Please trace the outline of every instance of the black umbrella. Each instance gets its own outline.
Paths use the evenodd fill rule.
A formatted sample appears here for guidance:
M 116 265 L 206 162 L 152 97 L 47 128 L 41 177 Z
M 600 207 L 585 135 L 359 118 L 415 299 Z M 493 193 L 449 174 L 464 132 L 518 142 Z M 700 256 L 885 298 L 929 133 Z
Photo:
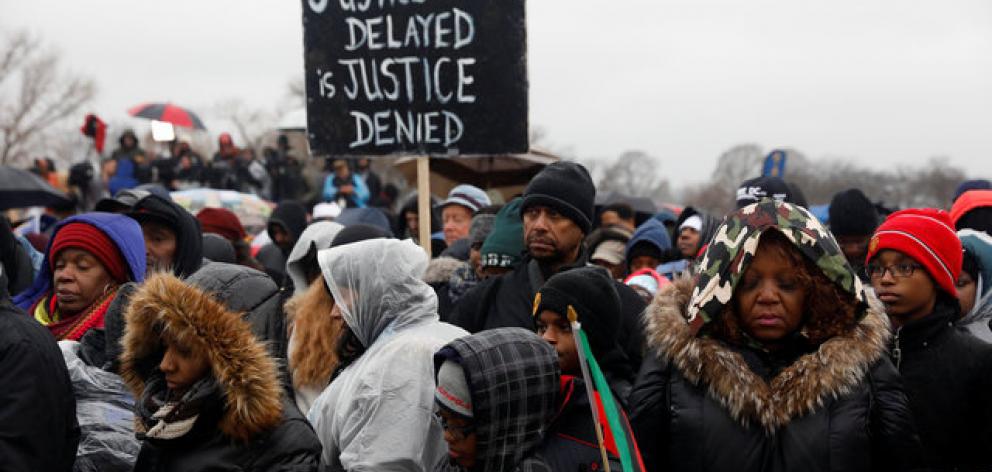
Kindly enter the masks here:
M 54 188 L 38 176 L 28 171 L 5 165 L 0 167 L 0 210 L 5 210 L 13 208 L 21 208 L 35 206 L 57 206 L 61 204 L 66 204 L 70 201 L 65 194 Z
M 647 214 L 653 214 L 658 210 L 655 204 L 650 198 L 644 197 L 634 197 L 611 191 L 597 193 L 595 201 L 595 206 L 606 206 L 615 203 L 626 203 L 630 205 L 634 211 Z

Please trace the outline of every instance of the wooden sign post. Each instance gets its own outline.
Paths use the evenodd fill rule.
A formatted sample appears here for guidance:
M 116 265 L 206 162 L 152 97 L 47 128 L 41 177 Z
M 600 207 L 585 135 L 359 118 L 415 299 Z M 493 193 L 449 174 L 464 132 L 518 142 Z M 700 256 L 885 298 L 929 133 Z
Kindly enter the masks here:
M 524 0 L 303 0 L 303 14 L 308 133 L 311 149 L 318 155 L 353 156 L 418 155 L 418 183 L 421 244 L 430 249 L 429 156 L 456 157 L 461 154 L 497 154 L 520 153 L 528 151 L 528 110 Z

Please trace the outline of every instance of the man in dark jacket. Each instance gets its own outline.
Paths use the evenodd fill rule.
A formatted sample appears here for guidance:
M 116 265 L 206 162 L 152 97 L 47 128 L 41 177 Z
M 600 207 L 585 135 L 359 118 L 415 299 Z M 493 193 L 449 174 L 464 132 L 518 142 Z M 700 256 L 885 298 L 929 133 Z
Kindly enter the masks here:
M 202 233 L 199 221 L 185 209 L 174 202 L 151 193 L 138 201 L 128 215 L 141 225 L 145 240 L 148 273 L 168 269 L 179 278 L 187 277 L 200 268 L 203 263 L 202 248 Z
M 534 296 L 548 278 L 559 272 L 588 265 L 588 253 L 582 241 L 590 231 L 594 214 L 595 187 L 586 169 L 577 163 L 558 162 L 545 167 L 530 183 L 525 190 L 521 207 L 525 238 L 528 254 L 522 263 L 511 272 L 498 277 L 491 277 L 466 293 L 455 306 L 450 319 L 452 323 L 472 333 L 499 327 L 520 327 L 530 330 L 535 329 L 532 314 Z M 643 336 L 639 318 L 646 304 L 631 288 L 616 282 L 616 288 L 621 300 L 622 311 L 620 341 L 634 369 L 638 368 L 642 356 Z
M 3 470 L 22 472 L 45 471 L 70 471 L 74 462 L 80 435 L 73 392 L 66 366 L 59 348 L 48 330 L 10 302 L 8 291 L 8 271 L 4 268 L 10 263 L 7 256 L 13 253 L 0 254 L 0 400 L 0 456 Z M 6 225 L 0 231 L 6 230 L 8 237 L 11 229 Z
M 931 209 L 911 209 L 894 213 L 877 229 L 868 246 L 867 271 L 876 293 L 884 304 L 895 331 L 891 349 L 893 360 L 903 378 L 910 406 L 917 422 L 924 451 L 931 466 L 938 470 L 989 470 L 992 466 L 992 457 L 987 450 L 992 441 L 992 353 L 992 347 L 953 323 L 961 316 L 956 283 L 962 264 L 962 247 L 946 211 Z

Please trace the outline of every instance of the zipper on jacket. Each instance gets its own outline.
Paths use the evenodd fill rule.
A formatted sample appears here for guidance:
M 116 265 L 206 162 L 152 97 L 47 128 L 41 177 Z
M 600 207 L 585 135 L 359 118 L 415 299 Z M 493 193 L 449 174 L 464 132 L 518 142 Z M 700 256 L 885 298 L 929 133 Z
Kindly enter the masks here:
M 902 353 L 900 343 L 900 335 L 902 328 L 901 325 L 896 331 L 893 339 L 894 345 L 892 352 L 892 356 L 895 362 L 895 367 L 899 370 L 901 362 L 902 357 Z

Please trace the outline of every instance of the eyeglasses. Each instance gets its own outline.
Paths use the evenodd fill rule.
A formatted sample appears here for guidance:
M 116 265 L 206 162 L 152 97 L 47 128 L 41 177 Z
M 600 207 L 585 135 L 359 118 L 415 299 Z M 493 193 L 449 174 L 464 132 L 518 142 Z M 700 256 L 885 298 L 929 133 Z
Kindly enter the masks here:
M 912 276 L 915 270 L 923 267 L 919 265 L 911 263 L 902 263 L 889 266 L 882 266 L 878 264 L 869 264 L 865 269 L 866 274 L 872 279 L 880 279 L 884 277 L 886 272 L 891 273 L 894 278 L 904 278 Z
M 450 432 L 455 440 L 458 441 L 463 440 L 475 432 L 475 424 L 470 424 L 463 426 L 457 426 L 451 425 L 445 417 L 440 414 L 440 412 L 435 410 L 433 414 L 435 421 L 440 425 L 443 430 Z

